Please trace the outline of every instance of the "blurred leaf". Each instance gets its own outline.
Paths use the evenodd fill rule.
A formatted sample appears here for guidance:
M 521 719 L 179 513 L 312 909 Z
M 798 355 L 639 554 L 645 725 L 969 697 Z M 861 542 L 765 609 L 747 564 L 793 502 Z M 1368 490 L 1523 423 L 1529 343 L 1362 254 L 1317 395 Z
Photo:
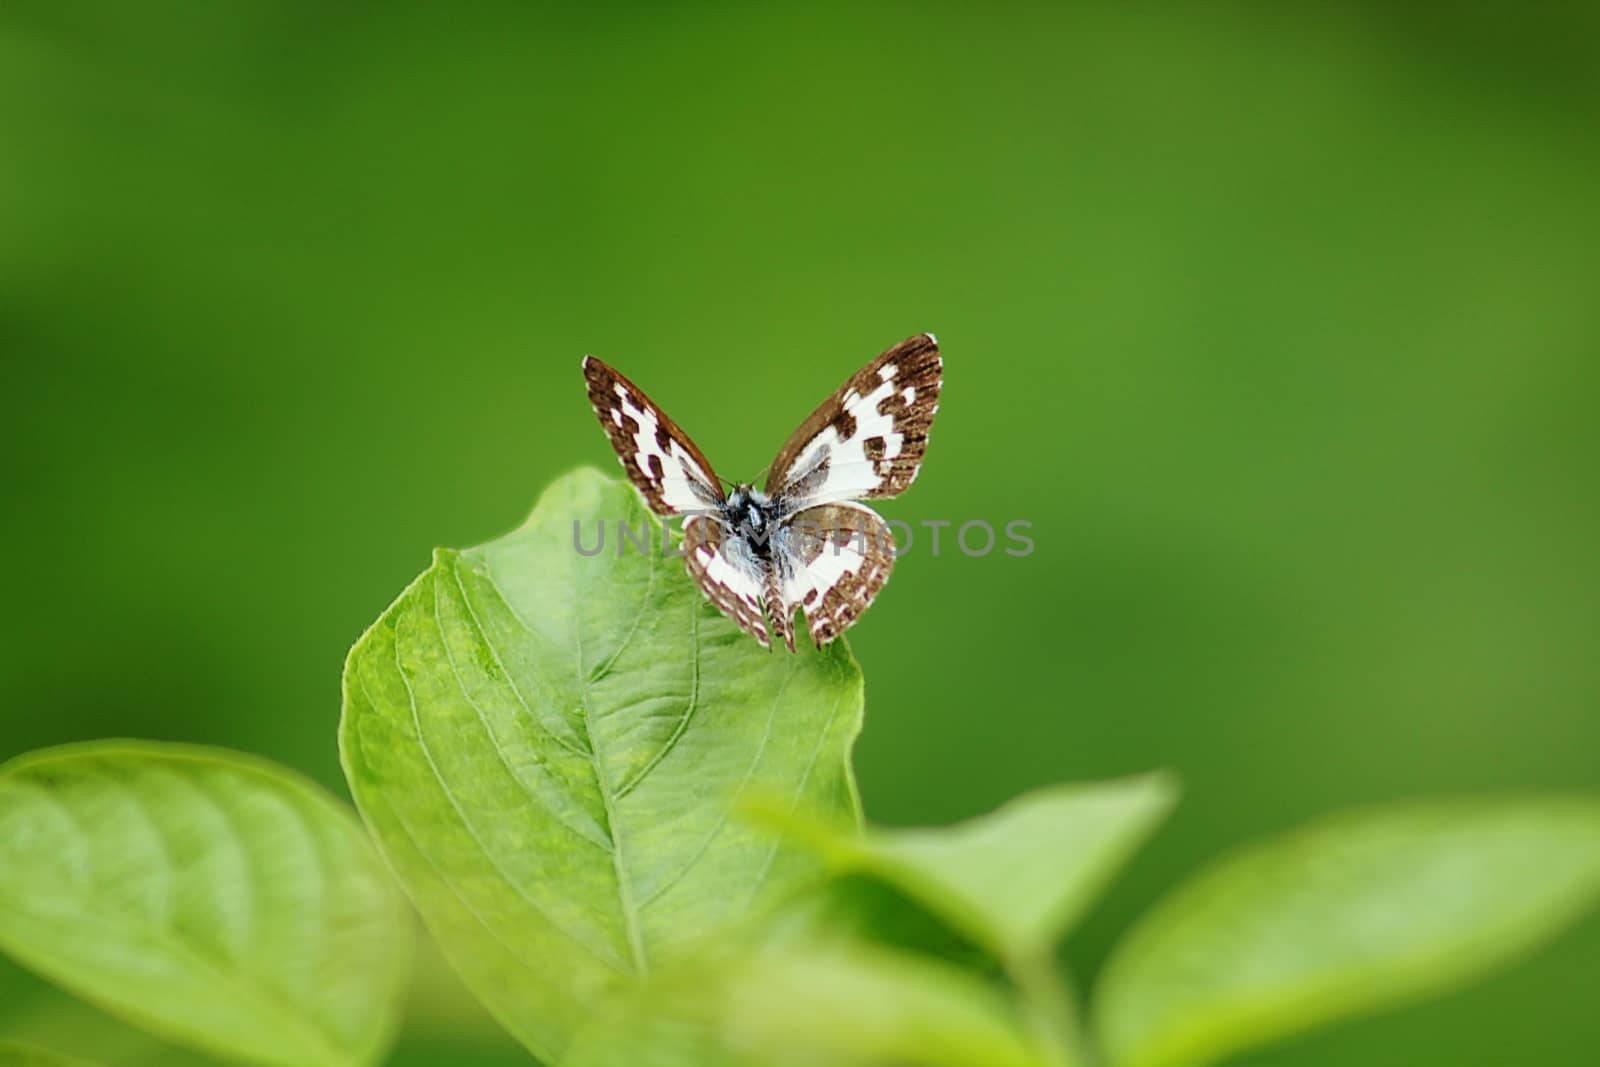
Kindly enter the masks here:
M 860 817 L 847 756 L 862 719 L 861 675 L 843 642 L 794 654 L 767 652 L 709 605 L 678 560 L 659 554 L 662 530 L 630 486 L 582 469 L 553 484 L 522 529 L 470 551 L 438 551 L 435 562 L 356 644 L 347 663 L 341 740 L 345 768 L 357 803 L 448 957 L 491 1011 L 536 1054 L 553 1059 L 610 989 L 680 955 L 687 944 L 777 898 L 816 865 L 729 813 L 747 789 L 851 821 Z M 616 550 L 617 520 L 650 532 L 652 551 Z M 607 550 L 591 557 L 575 551 L 575 532 L 591 547 L 597 522 L 608 526 Z
M 791 945 L 692 969 L 651 986 L 596 1023 L 581 1038 L 563 1067 L 885 1067 L 1039 1067 L 1043 1062 L 1031 1046 L 1012 1007 L 996 988 L 962 970 L 927 959 L 886 950 L 834 945 L 822 949 Z
M 1600 895 L 1600 804 L 1590 799 L 1531 799 L 1500 802 L 1435 803 L 1337 818 L 1225 859 L 1173 894 L 1138 924 L 1107 965 L 1098 1000 L 1099 1033 L 1118 1067 L 1177 1067 L 1211 1062 L 1233 1052 L 1311 1026 L 1456 987 L 1530 950 L 1571 922 Z
M 389 1046 L 409 955 L 411 934 L 405 904 L 353 818 L 321 790 L 280 767 L 234 753 L 197 747 L 119 741 L 60 747 L 28 754 L 0 767 L 0 947 L 50 979 L 110 1012 L 164 1037 L 219 1056 L 272 1065 L 350 1067 L 377 1062 Z
M 759 819 L 786 829 L 832 858 L 842 869 L 866 871 L 898 887 L 1005 962 L 1044 955 L 1096 897 L 1174 803 L 1178 790 L 1169 775 L 1152 774 L 1103 783 L 1061 785 L 1028 793 L 983 816 L 950 827 L 905 829 L 870 829 L 864 838 L 825 830 L 821 824 L 763 806 L 752 812 Z
M 98 1067 L 88 1061 L 29 1046 L 5 1043 L 0 1045 L 0 1067 Z
M 999 974 L 994 957 L 953 928 L 919 901 L 892 884 L 866 873 L 846 872 L 797 896 L 765 919 L 764 936 L 773 944 L 800 943 L 810 947 L 848 945 L 866 942 L 930 956 L 959 965 L 968 970 Z

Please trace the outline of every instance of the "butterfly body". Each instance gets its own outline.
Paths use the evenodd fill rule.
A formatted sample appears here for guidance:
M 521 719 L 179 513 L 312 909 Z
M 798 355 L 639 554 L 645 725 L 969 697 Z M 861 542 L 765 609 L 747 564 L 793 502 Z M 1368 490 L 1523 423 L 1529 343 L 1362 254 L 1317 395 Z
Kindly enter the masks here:
M 780 508 L 760 490 L 751 485 L 741 483 L 728 495 L 722 509 L 722 517 L 726 525 L 743 535 L 750 544 L 751 551 L 763 559 L 771 556 L 771 531 L 783 517 Z
M 820 647 L 855 622 L 887 580 L 894 558 L 894 539 L 886 522 L 858 500 L 898 495 L 917 476 L 942 384 L 942 364 L 934 336 L 923 333 L 891 347 L 850 378 L 791 434 L 771 466 L 764 489 L 741 483 L 725 496 L 709 462 L 682 429 L 629 380 L 594 356 L 583 361 L 590 399 L 627 474 L 656 514 L 684 516 L 685 564 L 710 600 L 766 647 L 775 633 L 793 651 L 795 608 L 803 609 L 811 637 Z

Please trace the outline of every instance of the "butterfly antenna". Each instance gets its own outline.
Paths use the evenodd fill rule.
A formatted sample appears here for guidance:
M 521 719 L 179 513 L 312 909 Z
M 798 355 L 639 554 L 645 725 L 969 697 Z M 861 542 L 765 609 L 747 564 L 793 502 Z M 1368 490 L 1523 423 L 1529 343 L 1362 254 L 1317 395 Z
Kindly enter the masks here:
M 763 481 L 770 470 L 771 465 L 770 463 L 758 471 L 756 475 L 752 478 L 749 484 L 754 485 L 759 481 Z

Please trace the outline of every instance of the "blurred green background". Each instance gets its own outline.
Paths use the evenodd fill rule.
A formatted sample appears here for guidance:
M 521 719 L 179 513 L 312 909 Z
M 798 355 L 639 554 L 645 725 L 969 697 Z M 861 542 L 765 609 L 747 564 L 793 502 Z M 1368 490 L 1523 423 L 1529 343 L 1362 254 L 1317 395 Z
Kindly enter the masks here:
M 1086 972 L 1161 889 L 1216 851 L 1340 806 L 1449 792 L 1600 787 L 1600 503 L 1593 466 L 1600 453 L 1600 9 L 1590 5 L 597 5 L 10 1 L 0 11 L 0 344 L 9 608 L 0 623 L 0 759 L 46 744 L 111 735 L 206 741 L 269 755 L 343 792 L 334 746 L 340 664 L 349 644 L 441 545 L 480 543 L 518 523 L 548 480 L 579 463 L 617 469 L 583 394 L 579 357 L 601 354 L 653 393 L 730 477 L 753 477 L 809 409 L 871 355 L 916 330 L 937 330 L 946 356 L 946 391 L 924 474 L 890 518 L 1033 522 L 1030 558 L 913 552 L 850 639 L 868 677 L 868 720 L 857 761 L 869 814 L 884 823 L 951 821 L 1042 783 L 1171 766 L 1187 783 L 1185 805 L 1067 953 Z M 1600 921 L 1525 966 L 1460 996 L 1276 1047 L 1251 1065 L 1592 1063 Z M 0 1032 L 149 1064 L 188 1063 L 0 964 Z M 396 1064 L 526 1062 L 434 974 L 430 975 Z

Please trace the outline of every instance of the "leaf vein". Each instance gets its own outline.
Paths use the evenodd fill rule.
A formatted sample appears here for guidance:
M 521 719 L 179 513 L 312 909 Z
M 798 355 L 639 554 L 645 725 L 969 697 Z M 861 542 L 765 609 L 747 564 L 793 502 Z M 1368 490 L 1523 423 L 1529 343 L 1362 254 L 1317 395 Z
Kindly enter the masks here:
M 543 807 L 543 801 L 516 772 L 506 757 L 499 739 L 480 706 L 467 691 L 454 655 L 444 635 L 444 629 L 437 594 L 434 598 L 434 624 L 439 631 L 441 644 L 458 690 L 469 707 L 474 711 L 490 742 L 490 746 L 501 765 L 530 802 Z M 483 643 L 500 664 L 499 653 L 480 621 L 458 569 L 453 569 L 453 576 L 473 625 Z M 501 662 L 501 669 L 507 678 L 508 684 L 534 725 L 572 754 L 587 759 L 587 755 L 575 746 L 565 743 L 552 731 L 538 722 L 527 703 Z M 558 816 L 558 821 L 576 836 L 597 848 L 604 850 L 606 845 L 574 829 Z
M 691 689 L 686 708 L 676 724 L 672 733 L 657 752 L 630 778 L 619 787 L 617 796 L 619 800 L 631 793 L 676 746 L 684 735 L 698 707 L 701 680 L 700 669 L 701 650 L 699 640 L 700 605 L 697 598 L 691 598 L 690 603 L 691 629 L 690 643 L 691 653 Z
M 663 896 L 694 868 L 726 824 L 736 799 L 744 790 L 752 779 L 770 740 L 777 710 L 790 683 L 795 676 L 797 670 L 791 669 L 779 686 L 771 706 L 762 738 L 739 784 L 731 793 L 717 821 L 694 852 L 671 877 L 658 886 L 640 905 L 646 907 Z
M 583 593 L 580 567 L 575 565 L 572 571 L 574 606 L 574 649 L 576 683 L 582 711 L 581 719 L 606 817 L 607 830 L 611 840 L 613 872 L 617 887 L 619 911 L 637 970 L 642 974 L 649 969 L 640 925 L 638 908 L 633 901 L 631 878 L 625 861 L 622 830 L 615 802 L 615 795 L 593 734 L 591 714 L 593 710 L 589 676 L 584 667 L 583 636 Z
M 610 954 L 599 950 L 585 938 L 558 922 L 540 903 L 529 897 L 521 882 L 511 877 L 484 842 L 475 825 L 468 817 L 453 789 L 439 768 L 430 744 L 423 731 L 414 690 L 401 662 L 399 633 L 396 628 L 395 643 L 395 668 L 407 695 L 420 749 L 445 798 L 455 812 L 467 834 L 493 869 L 516 893 L 528 906 L 555 929 L 603 961 Z
M 646 548 L 650 564 L 646 587 L 629 630 L 616 650 L 606 661 L 595 668 L 593 677 L 602 677 L 609 672 L 631 643 L 647 611 L 655 584 L 657 575 L 657 555 Z M 662 525 L 664 538 L 666 527 Z
M 459 567 L 452 564 L 452 575 L 461 594 L 473 627 L 490 653 L 513 694 L 533 725 L 547 735 L 554 743 L 581 758 L 589 759 L 589 754 L 560 736 L 540 719 L 503 660 L 498 648 L 490 637 L 472 601 L 471 595 L 461 577 Z M 459 685 L 460 676 L 443 635 L 442 623 L 438 617 L 437 594 L 434 607 L 436 622 L 441 632 L 441 641 Z M 501 595 L 501 602 L 505 605 L 512 616 L 532 636 L 533 632 Z M 463 688 L 463 697 L 468 696 Z M 481 710 L 478 717 L 483 718 Z M 474 711 L 478 710 L 474 703 Z M 499 591 L 496 584 L 497 596 Z

